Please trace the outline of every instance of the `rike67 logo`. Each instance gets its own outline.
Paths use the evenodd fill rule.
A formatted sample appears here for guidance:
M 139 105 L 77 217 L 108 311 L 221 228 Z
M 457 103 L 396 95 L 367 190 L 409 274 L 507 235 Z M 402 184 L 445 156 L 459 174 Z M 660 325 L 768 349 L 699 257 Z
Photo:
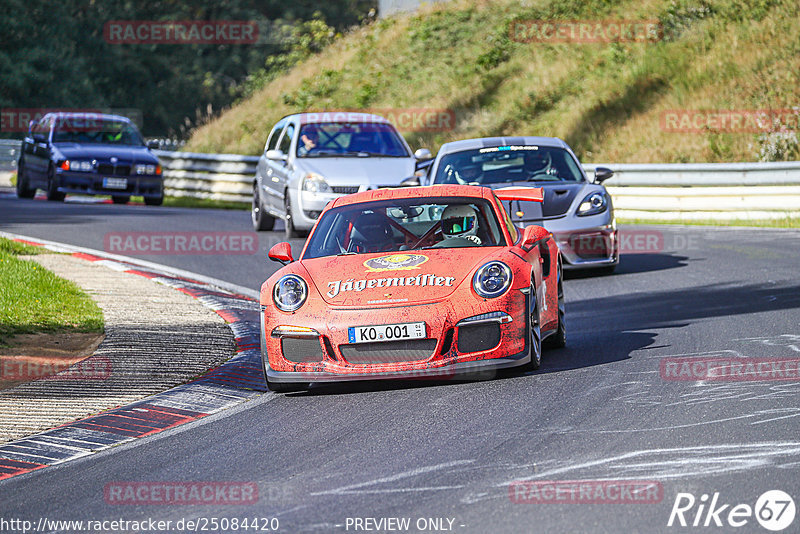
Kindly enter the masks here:
M 782 490 L 770 490 L 762 494 L 756 501 L 754 506 L 743 503 L 733 505 L 720 501 L 720 492 L 716 492 L 709 498 L 709 494 L 703 494 L 698 500 L 692 493 L 677 493 L 667 524 L 668 527 L 676 526 L 685 527 L 715 527 L 737 528 L 752 524 L 753 517 L 764 528 L 771 531 L 782 531 L 794 523 L 796 512 L 796 505 L 791 496 Z

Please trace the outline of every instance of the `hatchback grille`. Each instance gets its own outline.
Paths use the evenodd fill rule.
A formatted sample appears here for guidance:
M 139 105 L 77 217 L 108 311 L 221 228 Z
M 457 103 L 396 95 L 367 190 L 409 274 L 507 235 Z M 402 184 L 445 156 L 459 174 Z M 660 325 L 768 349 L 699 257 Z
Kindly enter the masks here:
M 419 340 L 411 340 L 341 345 L 340 349 L 343 357 L 351 364 L 377 364 L 424 360 L 430 358 L 438 342 L 434 339 L 421 339 Z
M 353 194 L 359 192 L 359 186 L 332 186 L 333 192 L 339 194 Z

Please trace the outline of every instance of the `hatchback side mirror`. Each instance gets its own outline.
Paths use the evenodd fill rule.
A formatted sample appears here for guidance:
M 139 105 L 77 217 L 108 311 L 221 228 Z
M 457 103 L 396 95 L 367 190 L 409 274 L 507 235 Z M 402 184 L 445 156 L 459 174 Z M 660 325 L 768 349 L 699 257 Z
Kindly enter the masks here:
M 432 159 L 432 155 L 429 149 L 425 148 L 420 148 L 414 152 L 414 157 L 418 160 L 425 160 Z
M 614 172 L 611 169 L 603 167 L 597 167 L 595 170 L 595 175 L 594 182 L 599 184 L 609 179 L 614 176 Z
M 271 149 L 266 151 L 265 155 L 267 159 L 283 161 L 287 161 L 288 156 L 278 149 Z

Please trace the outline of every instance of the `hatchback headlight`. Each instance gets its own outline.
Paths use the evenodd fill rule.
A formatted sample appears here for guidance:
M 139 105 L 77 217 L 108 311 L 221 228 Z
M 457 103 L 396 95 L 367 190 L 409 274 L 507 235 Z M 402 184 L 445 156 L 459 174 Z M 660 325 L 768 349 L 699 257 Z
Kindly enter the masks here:
M 476 272 L 473 278 L 473 287 L 477 294 L 484 298 L 494 298 L 503 294 L 510 287 L 512 279 L 512 274 L 511 270 L 505 263 L 498 261 L 492 261 L 480 267 Z
M 292 312 L 298 309 L 303 305 L 307 298 L 308 292 L 307 285 L 301 277 L 293 274 L 289 274 L 280 278 L 274 287 L 273 294 L 273 301 L 278 309 L 285 312 Z
M 333 191 L 329 185 L 322 176 L 316 173 L 307 173 L 303 180 L 302 187 L 303 191 L 318 193 L 332 193 Z
M 577 215 L 580 216 L 586 216 L 598 214 L 604 212 L 608 207 L 608 199 L 607 195 L 599 192 L 594 192 L 585 197 L 578 208 Z

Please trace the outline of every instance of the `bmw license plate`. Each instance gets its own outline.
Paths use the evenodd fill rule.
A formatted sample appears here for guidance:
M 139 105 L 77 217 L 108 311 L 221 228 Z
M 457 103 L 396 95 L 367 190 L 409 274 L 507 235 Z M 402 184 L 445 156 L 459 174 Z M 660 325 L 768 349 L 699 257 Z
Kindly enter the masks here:
M 348 330 L 349 343 L 355 343 L 378 342 L 414 339 L 424 338 L 426 335 L 425 322 L 416 322 L 410 323 L 383 325 L 351 327 Z
M 127 189 L 128 183 L 126 178 L 113 178 L 107 177 L 103 179 L 103 187 L 110 189 Z

